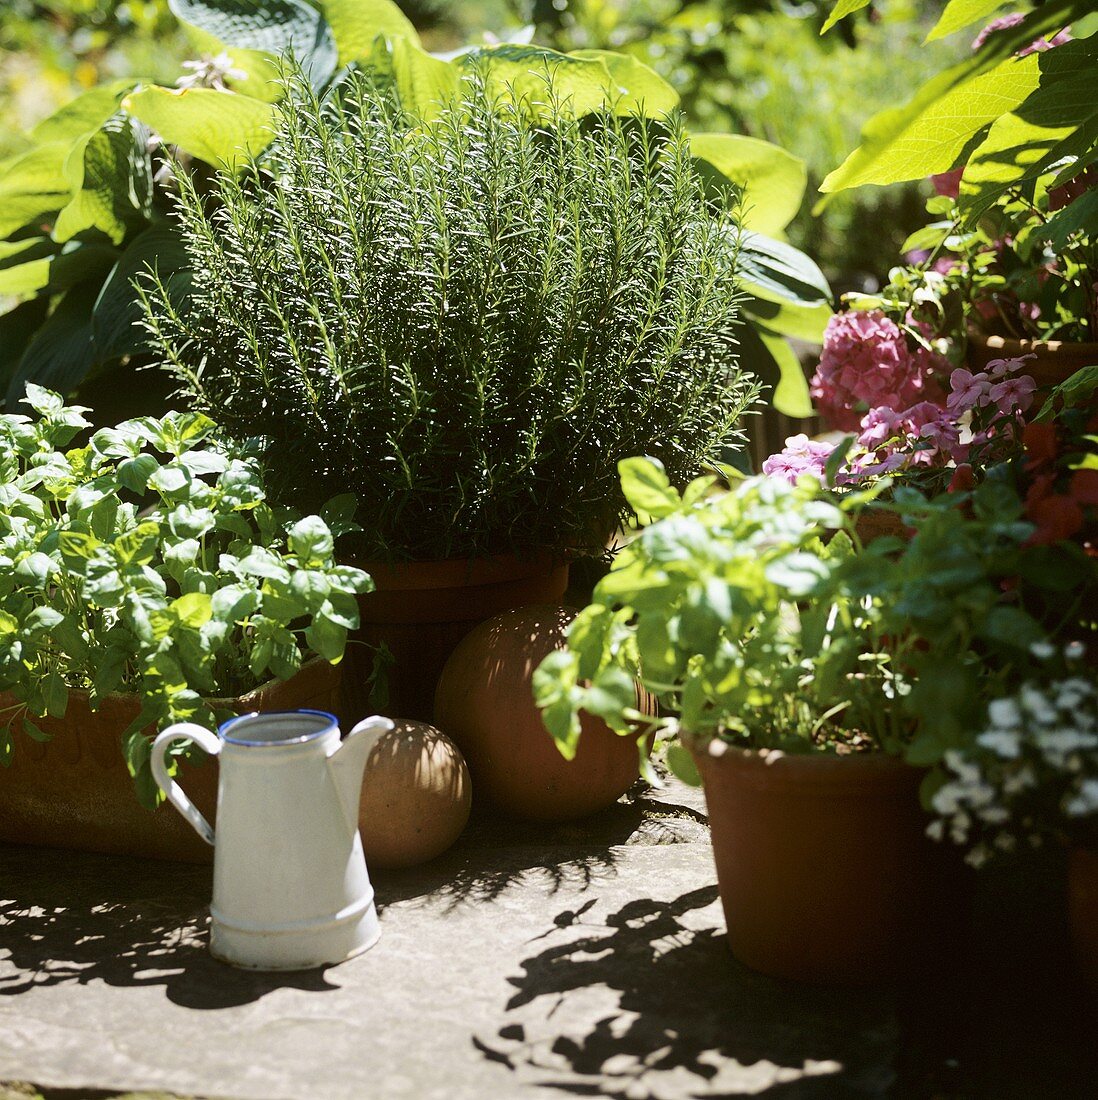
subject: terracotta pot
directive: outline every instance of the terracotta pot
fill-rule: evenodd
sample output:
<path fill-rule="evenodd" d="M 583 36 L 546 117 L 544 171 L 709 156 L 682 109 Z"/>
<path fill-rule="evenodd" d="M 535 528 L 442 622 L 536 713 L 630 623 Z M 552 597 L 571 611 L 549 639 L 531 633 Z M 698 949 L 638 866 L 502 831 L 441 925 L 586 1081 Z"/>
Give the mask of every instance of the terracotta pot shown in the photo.
<path fill-rule="evenodd" d="M 733 954 L 749 967 L 777 978 L 858 985 L 887 980 L 917 966 L 946 899 L 945 853 L 925 836 L 926 819 L 917 794 L 924 773 L 881 753 L 849 756 L 766 754 L 725 745 L 719 757 L 696 743 L 690 745 L 704 784 L 719 886 Z"/>
<path fill-rule="evenodd" d="M 909 542 L 914 537 L 914 529 L 907 526 L 899 515 L 893 512 L 874 508 L 867 508 L 860 513 L 855 523 L 856 532 L 863 545 L 868 545 L 877 539 L 888 536 L 897 536 Z"/>
<path fill-rule="evenodd" d="M 1078 343 L 1055 341 L 1045 342 L 1017 340 L 998 336 L 982 336 L 970 333 L 966 351 L 966 362 L 972 371 L 983 370 L 992 360 L 1019 357 L 1032 353 L 1036 355 L 1036 359 L 1028 360 L 1024 372 L 1034 378 L 1038 388 L 1037 398 L 1031 407 L 1029 416 L 1038 413 L 1047 393 L 1082 368 L 1098 364 L 1098 343 Z"/>
<path fill-rule="evenodd" d="M 1073 848 L 1069 857 L 1068 888 L 1068 903 L 1074 953 L 1084 979 L 1094 994 L 1098 997 L 1098 852 L 1082 848 Z"/>
<path fill-rule="evenodd" d="M 509 611 L 475 628 L 457 647 L 447 663 L 439 682 L 435 705 L 437 724 L 456 741 L 466 758 L 478 798 L 485 797 L 509 814 L 531 820 L 562 821 L 583 817 L 613 804 L 632 784 L 640 774 L 636 740 L 616 735 L 603 721 L 586 714 L 581 717 L 582 733 L 575 758 L 568 762 L 560 754 L 533 700 L 532 679 L 534 670 L 549 653 L 564 646 L 565 631 L 577 612 L 569 608 L 540 605 Z"/>
<path fill-rule="evenodd" d="M 96 712 L 91 710 L 87 692 L 72 690 L 65 719 L 39 718 L 34 723 L 52 738 L 47 742 L 35 742 L 14 723 L 16 746 L 9 768 L 0 768 L 0 842 L 209 863 L 213 853 L 175 809 L 164 803 L 153 813 L 139 804 L 121 749 L 121 735 L 141 711 L 137 695 L 109 695 Z M 309 662 L 290 681 L 272 681 L 238 698 L 213 701 L 214 708 L 238 714 L 306 708 L 332 711 L 337 701 L 339 668 L 319 659 Z M 216 760 L 183 765 L 181 783 L 207 820 L 214 821 L 218 776 Z M 15 704 L 13 697 L 0 693 L 0 708 Z"/>
<path fill-rule="evenodd" d="M 431 721 L 435 690 L 441 670 L 458 643 L 475 626 L 508 609 L 534 603 L 559 603 L 568 584 L 568 565 L 547 553 L 524 558 L 513 557 L 392 564 L 358 562 L 373 578 L 377 590 L 359 598 L 361 626 L 351 637 L 367 646 L 351 644 L 345 659 L 341 717 L 350 722 L 373 712 L 368 683 L 374 659 L 370 647 L 387 646 L 395 661 L 388 670 L 388 703 L 384 710 L 390 716 Z"/>

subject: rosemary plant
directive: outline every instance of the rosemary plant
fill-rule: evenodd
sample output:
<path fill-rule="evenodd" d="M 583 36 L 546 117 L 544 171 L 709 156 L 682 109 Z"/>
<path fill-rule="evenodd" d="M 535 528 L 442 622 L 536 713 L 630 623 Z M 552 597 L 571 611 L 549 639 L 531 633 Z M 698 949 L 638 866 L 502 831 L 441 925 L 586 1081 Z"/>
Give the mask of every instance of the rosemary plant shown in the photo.
<path fill-rule="evenodd" d="M 392 559 L 465 557 L 545 548 L 599 553 L 627 506 L 618 486 L 617 461 L 645 452 L 661 460 L 674 482 L 684 482 L 738 437 L 737 421 L 758 390 L 737 364 L 736 260 L 732 217 L 708 207 L 680 125 L 601 115 L 578 120 L 548 91 L 536 117 L 474 73 L 455 102 L 431 125 L 413 122 L 390 89 L 357 71 L 323 102 L 298 78 L 278 112 L 273 146 L 240 176 L 222 175 L 214 204 L 201 199 L 182 177 L 178 211 L 193 272 L 192 307 L 183 315 L 154 275 L 143 290 L 147 326 L 158 358 L 200 410 L 210 410 L 232 436 L 261 438 L 274 491 L 287 503 L 316 503 L 348 490 L 359 496 L 362 556 Z"/>

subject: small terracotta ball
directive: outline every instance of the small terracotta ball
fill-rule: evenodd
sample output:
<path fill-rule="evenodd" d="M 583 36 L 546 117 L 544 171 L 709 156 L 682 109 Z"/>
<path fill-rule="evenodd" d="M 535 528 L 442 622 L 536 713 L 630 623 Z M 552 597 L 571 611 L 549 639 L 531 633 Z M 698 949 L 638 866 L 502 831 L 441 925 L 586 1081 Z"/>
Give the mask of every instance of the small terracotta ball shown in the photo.
<path fill-rule="evenodd" d="M 581 715 L 582 733 L 574 760 L 564 760 L 545 726 L 533 698 L 532 679 L 535 669 L 550 652 L 564 647 L 566 630 L 578 612 L 574 609 L 535 604 L 505 613 L 475 628 L 463 639 L 445 665 L 435 694 L 435 721 L 455 739 L 466 757 L 479 797 L 484 795 L 504 811 L 518 817 L 544 821 L 563 821 L 583 817 L 613 804 L 633 783 L 640 773 L 636 738 L 616 735 L 602 720 L 587 714 Z M 645 695 L 638 709 L 653 714 L 651 699 Z"/>
<path fill-rule="evenodd" d="M 468 820 L 471 807 L 471 782 L 464 758 L 452 740 L 436 728 L 421 722 L 395 719 L 395 729 L 382 736 L 371 752 L 366 764 L 359 813 L 360 833 L 367 864 L 372 868 L 401 868 L 423 863 L 446 851 L 458 838 Z"/>

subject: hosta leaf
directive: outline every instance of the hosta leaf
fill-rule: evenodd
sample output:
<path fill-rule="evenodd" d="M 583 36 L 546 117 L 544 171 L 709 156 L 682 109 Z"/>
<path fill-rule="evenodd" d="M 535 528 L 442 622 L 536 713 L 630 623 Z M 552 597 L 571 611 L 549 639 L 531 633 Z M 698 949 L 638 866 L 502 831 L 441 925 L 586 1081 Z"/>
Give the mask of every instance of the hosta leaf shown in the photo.
<path fill-rule="evenodd" d="M 813 416 L 814 412 L 807 380 L 799 358 L 787 341 L 781 335 L 769 331 L 758 324 L 752 328 L 760 343 L 777 367 L 778 378 L 773 390 L 771 401 L 777 411 L 789 417 L 801 418 Z"/>
<path fill-rule="evenodd" d="M 124 102 L 125 108 L 156 132 L 166 141 L 211 164 L 235 167 L 248 157 L 264 149 L 271 139 L 269 127 L 274 110 L 271 104 L 248 96 L 202 88 L 175 90 L 153 85 L 142 88 L 127 96 Z"/>
<path fill-rule="evenodd" d="M 0 269 L 0 294 L 18 296 L 41 293 L 59 294 L 86 279 L 105 274 L 111 267 L 118 255 L 117 250 L 109 246 L 99 245 L 83 245 L 58 254 L 38 258 L 19 265 Z"/>
<path fill-rule="evenodd" d="M 785 300 L 780 302 L 758 297 L 750 297 L 743 301 L 741 308 L 744 315 L 759 323 L 769 331 L 784 337 L 790 337 L 818 344 L 822 343 L 824 331 L 834 312 L 826 301 L 813 305 L 806 305 Z"/>
<path fill-rule="evenodd" d="M 766 141 L 738 134 L 692 133 L 690 137 L 691 151 L 737 185 L 745 194 L 744 227 L 769 235 L 780 233 L 799 211 L 807 183 L 807 171 L 803 160 Z"/>
<path fill-rule="evenodd" d="M 561 101 L 560 107 L 578 116 L 600 110 L 616 98 L 616 85 L 603 58 L 583 58 L 532 45 L 504 44 L 498 46 L 481 48 L 462 55 L 456 63 L 470 72 L 475 66 L 484 72 L 489 90 L 503 97 L 512 88 L 516 99 L 525 103 L 528 109 L 540 114 L 550 97 L 550 86 Z"/>
<path fill-rule="evenodd" d="M 142 232 L 129 244 L 108 275 L 93 309 L 93 325 L 100 358 L 108 359 L 140 351 L 144 347 L 143 331 L 135 325 L 143 314 L 134 286 L 134 278 L 154 267 L 164 279 L 187 266 L 186 253 L 178 233 L 168 223 L 157 223 Z"/>
<path fill-rule="evenodd" d="M 25 226 L 35 224 L 41 227 L 59 210 L 68 203 L 72 195 L 72 189 L 63 172 L 65 161 L 71 149 L 71 142 L 61 141 L 47 144 L 0 164 L 0 236 L 5 237 Z"/>
<path fill-rule="evenodd" d="M 390 72 L 399 91 L 402 104 L 410 112 L 428 120 L 436 118 L 442 107 L 455 97 L 460 85 L 461 69 L 456 65 L 435 57 L 410 40 L 398 37 L 377 42 L 370 62 L 380 70 Z"/>
<path fill-rule="evenodd" d="M 337 51 L 330 27 L 322 15 L 303 0 L 169 0 L 169 7 L 181 21 L 206 32 L 227 45 L 260 51 L 276 56 L 292 52 L 310 73 L 313 80 L 319 83 L 330 77 L 337 63 Z"/>
<path fill-rule="evenodd" d="M 322 8 L 335 40 L 340 64 L 368 58 L 379 35 L 404 37 L 418 46 L 419 36 L 411 22 L 398 6 L 390 0 L 322 0 Z"/>
<path fill-rule="evenodd" d="M 678 92 L 654 70 L 633 56 L 609 50 L 589 49 L 573 51 L 568 56 L 585 60 L 601 61 L 609 73 L 613 83 L 611 89 L 612 101 L 617 113 L 652 118 L 666 115 L 677 108 L 681 100 Z"/>
<path fill-rule="evenodd" d="M 38 144 L 67 141 L 71 143 L 88 133 L 98 129 L 117 112 L 121 98 L 139 82 L 135 79 L 127 78 L 101 84 L 71 100 L 51 115 L 39 123 L 29 132 L 29 136 Z"/>
<path fill-rule="evenodd" d="M 28 381 L 37 383 L 64 394 L 70 392 L 86 375 L 96 358 L 92 319 L 92 308 L 100 290 L 100 282 L 94 279 L 77 285 L 68 291 L 28 344 L 8 388 L 6 402 L 9 409 L 14 408 L 23 395 Z"/>
<path fill-rule="evenodd" d="M 743 289 L 771 301 L 795 303 L 814 306 L 831 301 L 831 292 L 828 282 L 816 264 L 804 254 L 791 246 L 755 232 L 744 230 L 739 236 L 740 283 Z"/>

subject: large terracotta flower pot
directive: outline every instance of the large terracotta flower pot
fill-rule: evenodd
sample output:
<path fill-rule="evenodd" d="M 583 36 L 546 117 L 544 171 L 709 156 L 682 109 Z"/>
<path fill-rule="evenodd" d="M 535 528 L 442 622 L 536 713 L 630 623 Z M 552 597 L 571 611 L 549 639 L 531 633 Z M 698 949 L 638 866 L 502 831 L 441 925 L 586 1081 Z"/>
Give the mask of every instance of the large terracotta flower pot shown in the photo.
<path fill-rule="evenodd" d="M 747 966 L 771 976 L 802 981 L 865 984 L 891 979 L 919 965 L 926 937 L 936 925 L 947 887 L 943 851 L 925 836 L 926 819 L 917 796 L 923 773 L 883 754 L 834 755 L 763 753 L 717 743 L 718 756 L 697 741 L 690 745 L 704 784 L 719 886 L 732 953 Z"/>
<path fill-rule="evenodd" d="M 509 611 L 475 628 L 457 647 L 447 663 L 439 682 L 435 708 L 437 725 L 457 742 L 468 763 L 477 799 L 485 797 L 502 810 L 517 817 L 543 821 L 562 821 L 583 817 L 611 805 L 634 783 L 640 771 L 636 739 L 616 735 L 602 720 L 586 714 L 581 715 L 582 733 L 574 760 L 565 761 L 545 727 L 533 699 L 532 678 L 535 669 L 550 652 L 564 646 L 566 630 L 576 614 L 575 609 L 540 605 Z"/>
<path fill-rule="evenodd" d="M 1038 389 L 1037 399 L 1031 407 L 1030 416 L 1037 414 L 1049 391 L 1082 368 L 1098 364 L 1098 343 L 1077 343 L 1056 341 L 1044 342 L 1019 340 L 1001 337 L 969 334 L 965 360 L 971 371 L 984 370 L 992 360 L 1016 358 L 1031 354 L 1037 356 L 1025 364 L 1024 372 L 1035 379 Z"/>
<path fill-rule="evenodd" d="M 375 658 L 371 647 L 386 646 L 394 661 L 387 670 L 388 702 L 384 709 L 389 716 L 431 721 L 435 690 L 441 670 L 458 643 L 473 627 L 508 609 L 534 603 L 559 603 L 568 585 L 568 565 L 546 553 L 524 558 L 512 557 L 391 564 L 357 561 L 373 578 L 376 591 L 359 597 L 361 626 L 354 634 L 345 659 L 341 716 L 346 722 L 374 712 L 368 683 Z"/>
<path fill-rule="evenodd" d="M 87 692 L 72 690 L 64 719 L 38 718 L 34 723 L 52 738 L 46 742 L 35 742 L 14 723 L 15 750 L 9 767 L 0 769 L 0 842 L 63 848 L 194 862 L 211 862 L 212 852 L 177 811 L 166 804 L 151 812 L 139 804 L 121 749 L 121 734 L 140 713 L 138 696 L 117 694 L 106 697 L 97 711 L 91 711 Z M 339 668 L 319 659 L 309 662 L 290 681 L 272 681 L 238 698 L 212 701 L 216 709 L 238 714 L 308 708 L 332 711 L 337 700 Z M 217 762 L 208 760 L 198 765 L 183 764 L 182 784 L 208 821 L 214 822 L 218 776 Z M 16 705 L 12 697 L 0 693 L 0 708 Z"/>
<path fill-rule="evenodd" d="M 1069 857 L 1068 902 L 1074 953 L 1081 972 L 1094 995 L 1098 998 L 1098 852 L 1079 847 L 1072 849 Z"/>

